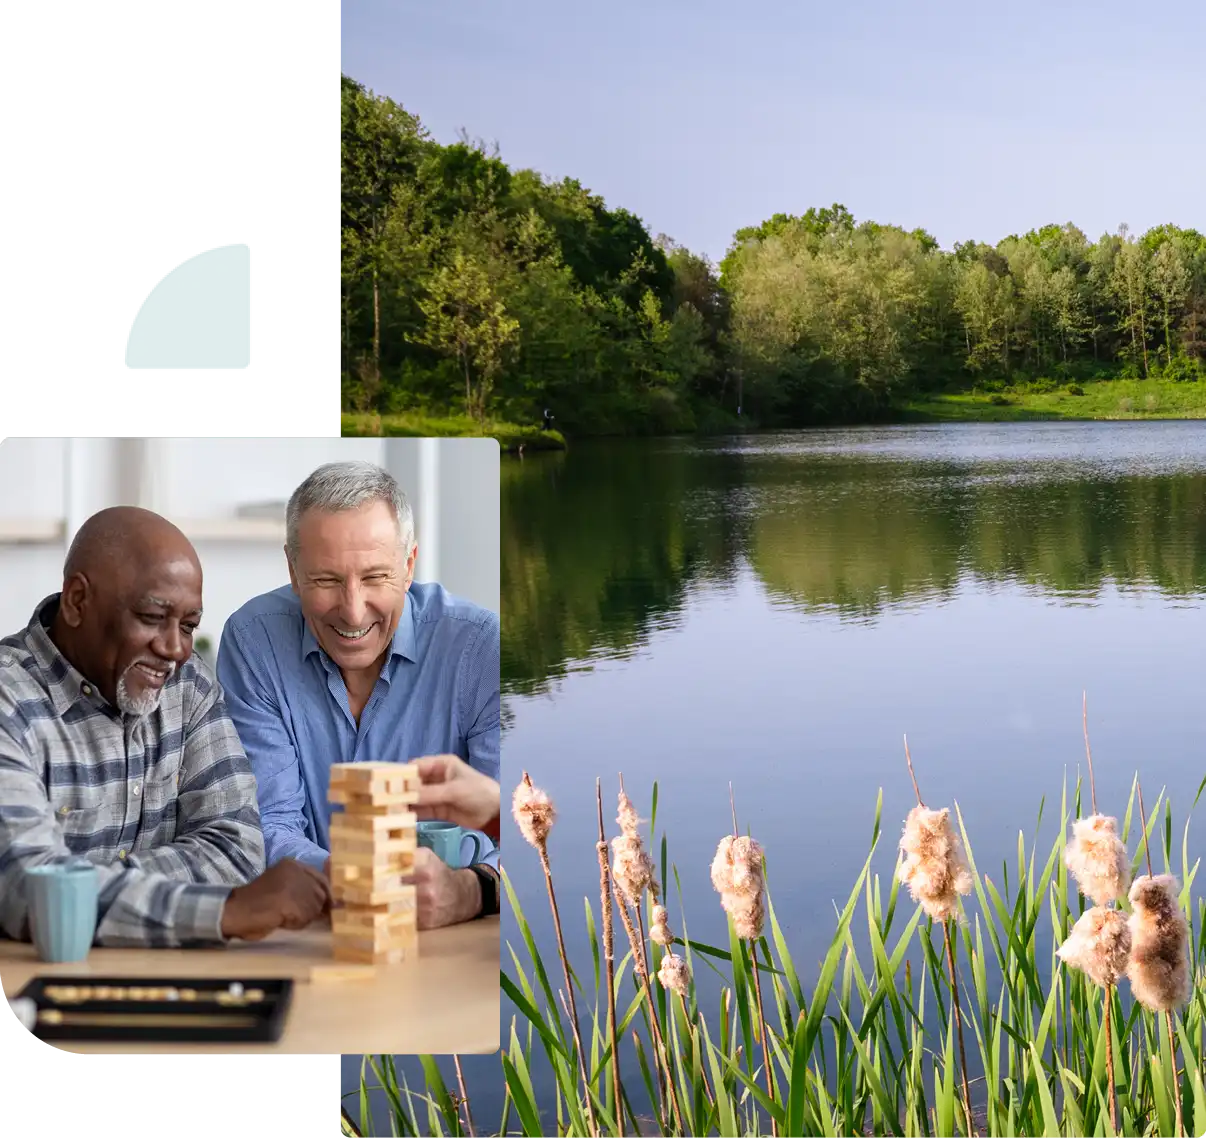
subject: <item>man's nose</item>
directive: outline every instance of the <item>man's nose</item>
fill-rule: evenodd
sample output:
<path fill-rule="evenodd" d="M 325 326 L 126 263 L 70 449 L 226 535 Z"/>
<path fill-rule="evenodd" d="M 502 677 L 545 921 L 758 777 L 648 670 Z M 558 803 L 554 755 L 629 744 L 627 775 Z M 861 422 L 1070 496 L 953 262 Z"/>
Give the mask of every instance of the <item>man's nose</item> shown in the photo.
<path fill-rule="evenodd" d="M 361 627 L 367 611 L 367 607 L 363 590 L 358 582 L 349 582 L 345 587 L 341 612 L 341 616 L 347 625 L 349 629 L 356 629 Z"/>
<path fill-rule="evenodd" d="M 161 658 L 173 661 L 178 664 L 183 663 L 189 656 L 191 649 L 177 624 L 170 624 L 163 630 L 158 638 L 152 643 L 151 647 Z"/>

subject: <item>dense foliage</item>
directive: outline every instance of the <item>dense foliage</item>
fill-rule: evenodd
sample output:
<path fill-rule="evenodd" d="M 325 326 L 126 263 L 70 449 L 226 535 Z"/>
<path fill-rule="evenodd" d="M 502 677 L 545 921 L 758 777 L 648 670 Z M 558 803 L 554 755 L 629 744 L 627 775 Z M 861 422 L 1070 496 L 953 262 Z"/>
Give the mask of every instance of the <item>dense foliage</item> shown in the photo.
<path fill-rule="evenodd" d="M 607 203 L 571 178 L 553 182 L 530 170 L 511 170 L 496 153 L 466 138 L 446 146 L 432 139 L 417 117 L 345 76 L 342 82 L 342 355 L 344 408 L 351 411 L 459 413 L 531 423 L 550 407 L 560 428 L 579 434 L 656 432 L 729 425 L 739 409 L 761 424 L 794 425 L 878 417 L 917 392 L 1000 387 L 1023 380 L 1046 379 L 1052 386 L 1097 375 L 1198 380 L 1206 369 L 1206 236 L 1165 224 L 1136 237 L 1124 227 L 1093 242 L 1074 224 L 1050 225 L 990 245 L 969 241 L 944 252 L 927 232 L 856 220 L 843 205 L 775 216 L 756 227 L 739 229 L 720 266 L 646 229 L 640 218 Z"/>

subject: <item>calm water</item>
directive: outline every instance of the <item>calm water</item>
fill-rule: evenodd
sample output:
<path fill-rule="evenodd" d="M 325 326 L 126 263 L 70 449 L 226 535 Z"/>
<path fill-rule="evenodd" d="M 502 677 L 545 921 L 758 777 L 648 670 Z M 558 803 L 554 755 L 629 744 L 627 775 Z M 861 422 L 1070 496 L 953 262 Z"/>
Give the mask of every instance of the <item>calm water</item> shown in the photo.
<path fill-rule="evenodd" d="M 681 907 L 693 938 L 724 944 L 726 926 L 707 872 L 717 841 L 730 827 L 728 785 L 733 782 L 739 818 L 767 848 L 773 900 L 806 988 L 833 933 L 834 916 L 865 860 L 877 791 L 883 788 L 885 830 L 876 868 L 890 877 L 898 824 L 912 803 L 901 739 L 907 733 L 926 801 L 960 804 L 982 869 L 1015 856 L 1019 827 L 1031 835 L 1043 795 L 1054 812 L 1065 770 L 1072 782 L 1083 764 L 1081 693 L 1085 689 L 1102 809 L 1121 812 L 1137 767 L 1152 799 L 1166 785 L 1182 818 L 1206 770 L 1206 707 L 1200 696 L 1206 579 L 1206 429 L 1191 423 L 901 427 L 575 446 L 570 454 L 503 462 L 504 790 L 525 770 L 554 797 L 561 816 L 549 848 L 573 960 L 589 974 L 582 897 L 598 905 L 594 787 L 601 776 L 611 834 L 618 773 L 646 813 L 654 779 L 660 786 L 658 822 L 682 881 Z M 507 869 L 547 959 L 556 959 L 539 861 L 506 821 Z M 480 1125 L 495 1125 L 501 1097 L 498 1059 L 472 1066 L 470 1094 L 481 1101 Z M 680 900 L 671 878 L 671 924 L 681 932 Z M 504 920 L 504 938 L 522 948 L 512 923 Z"/>

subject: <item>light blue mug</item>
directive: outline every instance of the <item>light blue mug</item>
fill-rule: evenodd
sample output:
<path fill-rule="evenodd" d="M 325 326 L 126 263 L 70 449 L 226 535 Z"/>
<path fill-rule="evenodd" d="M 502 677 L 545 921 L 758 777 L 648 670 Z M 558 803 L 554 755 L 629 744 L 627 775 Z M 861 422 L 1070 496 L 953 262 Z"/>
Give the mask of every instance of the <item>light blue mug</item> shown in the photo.
<path fill-rule="evenodd" d="M 25 869 L 24 886 L 33 942 L 41 960 L 48 963 L 80 962 L 86 959 L 94 939 L 98 917 L 99 880 L 95 866 L 84 858 L 67 862 L 38 865 Z"/>
<path fill-rule="evenodd" d="M 438 857 L 452 868 L 459 869 L 481 861 L 492 848 L 492 843 L 485 835 L 477 831 L 465 829 L 452 823 L 437 821 L 419 821 L 417 825 L 418 843 L 432 850 Z M 466 857 L 466 845 L 472 841 L 472 848 Z"/>

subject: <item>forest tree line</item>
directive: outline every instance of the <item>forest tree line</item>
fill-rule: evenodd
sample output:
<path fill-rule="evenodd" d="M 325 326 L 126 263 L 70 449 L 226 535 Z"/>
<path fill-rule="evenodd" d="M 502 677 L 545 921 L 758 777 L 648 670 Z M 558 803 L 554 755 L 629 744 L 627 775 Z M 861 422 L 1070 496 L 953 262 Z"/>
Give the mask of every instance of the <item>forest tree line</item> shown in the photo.
<path fill-rule="evenodd" d="M 910 394 L 1034 382 L 1052 387 L 1082 379 L 1122 376 L 1192 381 L 1206 377 L 1206 237 L 1166 224 L 1136 236 L 1123 227 L 1092 242 L 1075 224 L 1050 225 L 989 245 L 971 240 L 944 251 L 928 232 L 857 220 L 841 205 L 775 216 L 756 227 L 739 229 L 719 266 L 647 228 L 633 213 L 608 204 L 573 179 L 550 180 L 531 170 L 511 170 L 496 151 L 465 137 L 452 144 L 437 143 L 414 114 L 342 77 L 342 391 L 348 411 L 449 413 L 534 423 L 548 407 L 558 426 L 573 434 L 650 433 L 722 427 L 742 416 L 761 425 L 796 425 L 883 417 Z"/>

